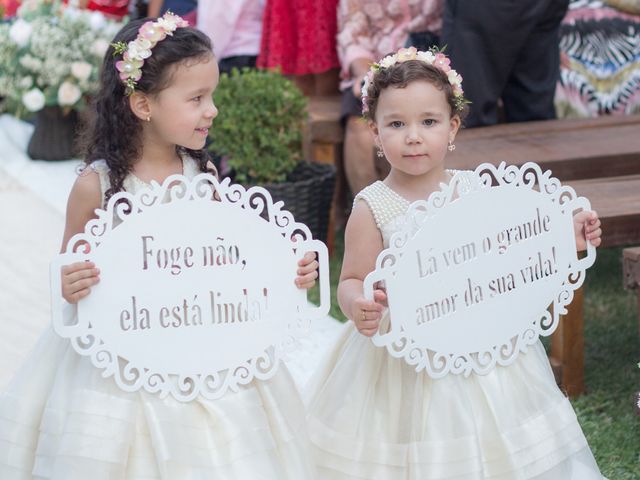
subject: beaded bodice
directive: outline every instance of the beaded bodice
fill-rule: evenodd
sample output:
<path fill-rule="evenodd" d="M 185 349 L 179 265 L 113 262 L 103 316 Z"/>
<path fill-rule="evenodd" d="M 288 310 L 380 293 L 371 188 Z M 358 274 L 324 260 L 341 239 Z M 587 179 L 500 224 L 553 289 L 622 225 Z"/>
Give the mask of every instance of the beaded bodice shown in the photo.
<path fill-rule="evenodd" d="M 392 234 L 400 229 L 405 219 L 406 213 L 410 203 L 381 181 L 377 181 L 364 189 L 355 197 L 354 203 L 361 199 L 366 202 L 373 216 L 377 227 L 380 231 L 382 235 L 385 249 L 388 247 Z"/>
<path fill-rule="evenodd" d="M 388 247 L 391 238 L 393 234 L 401 229 L 405 221 L 410 202 L 389 187 L 381 181 L 376 181 L 357 194 L 354 200 L 354 203 L 361 199 L 366 202 L 382 235 L 384 248 Z M 446 170 L 452 176 L 458 171 L 450 170 Z M 469 179 L 464 178 L 463 181 L 469 182 Z M 471 174 L 473 172 L 464 172 Z"/>

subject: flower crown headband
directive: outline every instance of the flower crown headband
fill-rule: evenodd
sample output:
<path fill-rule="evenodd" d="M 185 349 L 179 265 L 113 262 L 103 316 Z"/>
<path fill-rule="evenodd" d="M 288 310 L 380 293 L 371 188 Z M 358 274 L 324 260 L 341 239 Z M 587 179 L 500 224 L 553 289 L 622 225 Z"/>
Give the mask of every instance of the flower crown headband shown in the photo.
<path fill-rule="evenodd" d="M 167 35 L 172 36 L 174 31 L 180 27 L 187 27 L 189 23 L 177 15 L 167 11 L 162 17 L 158 18 L 156 22 L 149 21 L 143 24 L 138 31 L 138 34 L 135 40 L 128 43 L 122 42 L 111 43 L 115 50 L 114 55 L 122 54 L 122 59 L 114 64 L 119 73 L 119 76 L 125 86 L 126 95 L 131 95 L 135 90 L 135 88 L 142 75 L 142 68 L 145 59 L 151 57 L 151 49 L 155 47 L 158 42 L 165 39 Z"/>
<path fill-rule="evenodd" d="M 364 79 L 362 87 L 362 106 L 363 114 L 367 113 L 369 109 L 367 102 L 369 96 L 368 92 L 376 73 L 391 66 L 411 60 L 418 60 L 433 66 L 444 72 L 447 76 L 448 81 L 452 87 L 455 100 L 454 101 L 455 111 L 460 113 L 467 102 L 464 97 L 462 86 L 462 76 L 450 67 L 450 59 L 443 53 L 434 48 L 427 51 L 419 51 L 414 47 L 399 49 L 397 53 L 389 55 L 385 57 L 377 63 L 373 63 Z"/>

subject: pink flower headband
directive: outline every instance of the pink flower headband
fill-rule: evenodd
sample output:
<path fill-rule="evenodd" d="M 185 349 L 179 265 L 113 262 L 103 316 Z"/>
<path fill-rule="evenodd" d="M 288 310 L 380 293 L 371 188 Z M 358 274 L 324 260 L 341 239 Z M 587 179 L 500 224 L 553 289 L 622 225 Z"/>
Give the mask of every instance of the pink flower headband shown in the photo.
<path fill-rule="evenodd" d="M 363 113 L 367 113 L 369 109 L 367 102 L 369 89 L 372 83 L 375 74 L 383 69 L 387 69 L 396 64 L 405 62 L 411 60 L 418 60 L 434 66 L 444 72 L 447 76 L 448 80 L 452 87 L 455 100 L 455 108 L 457 112 L 461 111 L 467 102 L 464 98 L 462 86 L 462 76 L 450 67 L 450 59 L 441 52 L 434 49 L 427 51 L 419 51 L 414 47 L 399 49 L 397 53 L 386 56 L 379 63 L 373 63 L 364 79 L 362 90 L 362 105 Z"/>
<path fill-rule="evenodd" d="M 128 43 L 118 42 L 112 44 L 115 50 L 114 55 L 122 54 L 123 59 L 117 62 L 115 66 L 119 73 L 119 77 L 123 82 L 125 86 L 127 95 L 131 95 L 135 90 L 135 88 L 142 75 L 141 69 L 145 60 L 151 56 L 151 50 L 160 41 L 165 39 L 167 35 L 172 36 L 174 31 L 180 27 L 186 27 L 190 24 L 179 16 L 167 11 L 162 17 L 158 18 L 156 22 L 148 21 L 142 25 L 135 40 Z"/>

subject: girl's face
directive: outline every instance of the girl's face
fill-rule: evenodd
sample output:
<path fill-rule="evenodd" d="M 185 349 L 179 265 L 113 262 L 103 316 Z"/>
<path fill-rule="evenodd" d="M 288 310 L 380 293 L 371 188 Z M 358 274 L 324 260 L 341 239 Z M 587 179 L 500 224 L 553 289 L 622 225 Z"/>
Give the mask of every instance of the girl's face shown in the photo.
<path fill-rule="evenodd" d="M 211 56 L 205 60 L 191 59 L 176 66 L 171 74 L 171 82 L 169 86 L 157 94 L 149 97 L 149 107 L 151 122 L 149 126 L 152 140 L 172 145 L 177 145 L 191 149 L 198 150 L 203 148 L 213 120 L 217 115 L 218 111 L 213 102 L 212 95 L 218 83 L 219 71 L 215 57 Z"/>
<path fill-rule="evenodd" d="M 380 94 L 376 109 L 375 122 L 371 121 L 369 125 L 373 132 L 378 146 L 382 147 L 384 153 L 392 168 L 409 175 L 418 176 L 427 174 L 434 169 L 444 169 L 444 159 L 449 142 L 453 142 L 460 124 L 460 118 L 456 115 L 452 116 L 444 93 L 427 81 L 419 80 L 409 84 L 404 88 L 387 87 Z"/>

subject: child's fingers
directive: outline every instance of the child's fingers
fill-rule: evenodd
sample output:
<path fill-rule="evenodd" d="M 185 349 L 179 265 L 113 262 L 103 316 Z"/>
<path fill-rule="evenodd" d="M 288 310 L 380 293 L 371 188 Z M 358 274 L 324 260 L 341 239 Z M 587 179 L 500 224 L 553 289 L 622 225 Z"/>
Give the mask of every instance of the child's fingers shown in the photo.
<path fill-rule="evenodd" d="M 315 252 L 306 252 L 302 259 L 298 260 L 298 265 L 303 267 L 304 266 L 310 263 L 316 259 L 316 255 Z"/>
<path fill-rule="evenodd" d="M 601 228 L 595 228 L 597 229 L 587 231 L 585 237 L 590 240 L 602 236 L 602 232 Z"/>
<path fill-rule="evenodd" d="M 586 233 L 590 233 L 594 231 L 599 230 L 601 226 L 601 222 L 598 218 L 594 221 L 589 221 L 585 226 L 585 231 Z"/>
<path fill-rule="evenodd" d="M 78 291 L 72 294 L 67 298 L 64 298 L 70 303 L 76 303 L 83 298 L 87 297 L 91 291 L 91 289 L 89 288 L 85 288 L 83 289 Z"/>
<path fill-rule="evenodd" d="M 298 276 L 295 281 L 297 288 L 309 289 L 315 285 L 315 281 L 318 277 L 318 272 L 315 270 L 303 276 Z"/>
<path fill-rule="evenodd" d="M 377 321 L 382 317 L 381 311 L 377 310 L 366 310 L 364 309 L 359 311 L 359 312 L 354 318 L 358 323 L 362 323 L 370 321 Z"/>
<path fill-rule="evenodd" d="M 93 277 L 85 278 L 72 283 L 65 283 L 62 288 L 64 298 L 70 297 L 74 295 L 80 291 L 87 289 L 99 283 L 99 277 L 95 276 Z"/>
<path fill-rule="evenodd" d="M 365 336 L 370 337 L 374 335 L 378 330 L 378 326 L 376 324 L 375 328 L 365 329 L 359 329 L 359 333 L 360 333 Z"/>
<path fill-rule="evenodd" d="M 87 269 L 79 270 L 66 274 L 65 276 L 68 283 L 72 284 L 85 279 L 98 276 L 100 272 L 100 270 L 96 268 L 91 268 Z"/>
<path fill-rule="evenodd" d="M 297 275 L 302 276 L 308 274 L 311 272 L 315 272 L 318 270 L 319 264 L 317 261 L 312 259 L 308 264 L 301 265 L 297 270 Z"/>
<path fill-rule="evenodd" d="M 82 278 L 72 282 L 68 281 L 63 282 L 62 288 L 63 294 L 71 295 L 79 291 L 93 286 L 99 282 L 99 276 L 89 276 L 91 277 Z"/>
<path fill-rule="evenodd" d="M 387 306 L 387 296 L 385 291 L 380 289 L 376 289 L 374 292 L 374 301 L 378 304 L 382 305 L 386 307 Z"/>
<path fill-rule="evenodd" d="M 95 268 L 95 263 L 88 261 L 81 261 L 83 262 L 78 262 L 71 264 L 62 266 L 61 270 L 63 275 L 71 274 L 78 271 L 82 271 L 82 270 Z"/>

